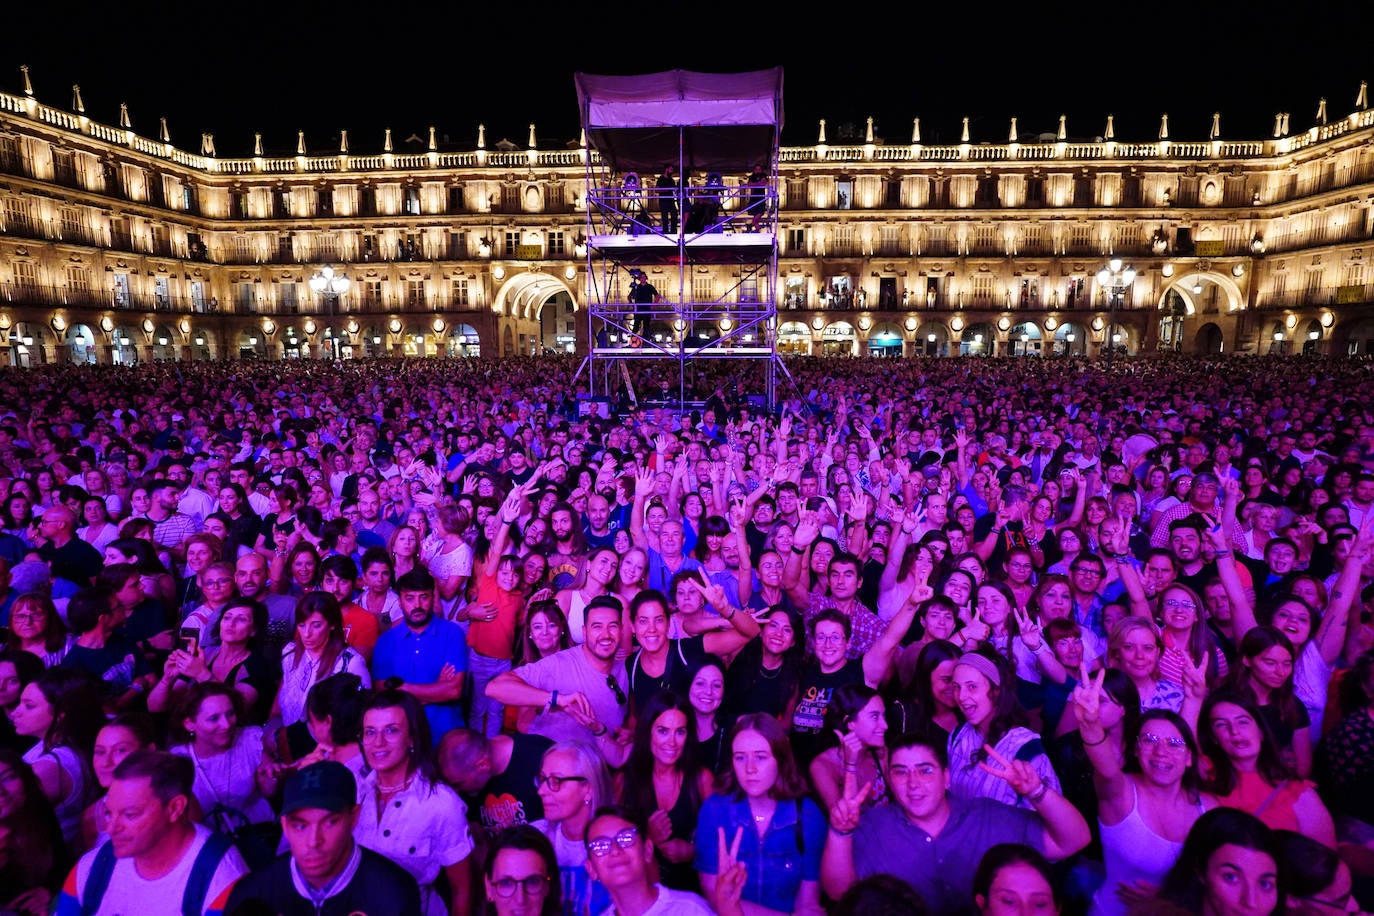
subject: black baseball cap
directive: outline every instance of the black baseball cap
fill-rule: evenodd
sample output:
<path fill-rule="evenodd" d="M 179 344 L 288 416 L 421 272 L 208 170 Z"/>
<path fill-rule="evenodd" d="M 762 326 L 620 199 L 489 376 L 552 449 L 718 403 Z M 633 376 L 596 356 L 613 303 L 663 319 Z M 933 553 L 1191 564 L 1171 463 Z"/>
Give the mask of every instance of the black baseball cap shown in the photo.
<path fill-rule="evenodd" d="M 293 774 L 285 785 L 281 810 L 281 815 L 287 815 L 299 810 L 313 808 L 336 812 L 348 810 L 357 805 L 357 786 L 353 773 L 348 767 L 336 761 L 325 760 L 313 764 Z"/>

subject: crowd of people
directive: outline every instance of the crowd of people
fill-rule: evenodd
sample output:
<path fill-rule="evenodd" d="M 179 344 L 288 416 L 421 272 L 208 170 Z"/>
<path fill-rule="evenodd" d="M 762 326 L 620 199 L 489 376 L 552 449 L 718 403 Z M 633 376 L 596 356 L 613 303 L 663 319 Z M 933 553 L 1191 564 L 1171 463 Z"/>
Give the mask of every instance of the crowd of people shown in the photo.
<path fill-rule="evenodd" d="M 1269 357 L 1121 361 L 1107 367 L 1071 360 L 789 360 L 787 384 L 769 410 L 747 363 L 694 365 L 685 407 L 652 400 L 677 388 L 677 364 L 642 363 L 609 404 L 593 399 L 572 357 L 513 359 L 61 366 L 0 372 L 0 911 L 20 913 L 538 914 L 1237 914 L 1354 912 L 1374 905 L 1374 381 L 1368 361 Z"/>

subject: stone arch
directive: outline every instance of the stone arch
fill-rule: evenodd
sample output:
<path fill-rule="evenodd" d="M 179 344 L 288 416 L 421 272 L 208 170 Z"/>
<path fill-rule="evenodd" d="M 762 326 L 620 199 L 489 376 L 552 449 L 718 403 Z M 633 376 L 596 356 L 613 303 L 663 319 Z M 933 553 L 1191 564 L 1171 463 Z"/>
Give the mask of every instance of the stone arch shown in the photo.
<path fill-rule="evenodd" d="M 1203 300 L 1207 292 L 1207 284 L 1211 284 L 1220 289 L 1226 306 L 1217 310 L 1222 313 L 1234 311 L 1244 306 L 1244 295 L 1233 277 L 1225 273 L 1201 266 L 1195 266 L 1167 279 L 1155 304 L 1156 309 L 1163 309 L 1170 304 L 1170 291 L 1174 292 L 1182 299 L 1188 316 L 1203 313 Z M 1200 285 L 1201 291 L 1195 291 Z"/>
<path fill-rule="evenodd" d="M 1198 329 L 1195 339 L 1195 352 L 1200 355 L 1218 354 L 1222 352 L 1224 347 L 1224 334 L 1218 325 L 1213 322 L 1207 322 Z"/>
<path fill-rule="evenodd" d="M 525 272 L 507 278 L 496 292 L 493 303 L 493 310 L 498 314 L 526 320 L 536 320 L 543 305 L 558 292 L 566 292 L 572 301 L 574 312 L 580 311 L 580 300 L 577 292 L 566 279 L 546 272 Z"/>

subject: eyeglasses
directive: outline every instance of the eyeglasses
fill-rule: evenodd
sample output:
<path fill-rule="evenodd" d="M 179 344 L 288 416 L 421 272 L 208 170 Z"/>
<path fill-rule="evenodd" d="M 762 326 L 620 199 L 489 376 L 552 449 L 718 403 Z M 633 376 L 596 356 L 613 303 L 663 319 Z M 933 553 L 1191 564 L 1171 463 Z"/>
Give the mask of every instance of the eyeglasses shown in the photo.
<path fill-rule="evenodd" d="M 547 775 L 539 775 L 534 778 L 534 785 L 536 789 L 542 786 L 546 786 L 550 791 L 555 792 L 560 790 L 564 782 L 571 781 L 588 782 L 587 777 L 573 775 L 569 776 Z"/>
<path fill-rule="evenodd" d="M 1197 610 L 1197 605 L 1193 602 L 1186 599 L 1164 599 L 1162 603 L 1165 608 L 1172 609 Z"/>
<path fill-rule="evenodd" d="M 606 684 L 612 691 L 618 704 L 625 705 L 628 701 L 628 699 L 623 689 L 622 689 L 613 675 L 608 675 L 606 679 Z"/>
<path fill-rule="evenodd" d="M 1142 745 L 1152 748 L 1157 747 L 1162 741 L 1171 750 L 1184 750 L 1188 749 L 1188 744 L 1182 737 L 1175 737 L 1163 738 L 1153 733 L 1147 732 L 1143 732 L 1137 737 L 1137 742 Z"/>
<path fill-rule="evenodd" d="M 521 889 L 526 896 L 541 896 L 547 892 L 550 880 L 549 876 L 543 875 L 531 875 L 520 879 L 509 877 L 501 878 L 490 883 L 500 897 L 511 897 L 515 895 L 517 889 Z"/>
<path fill-rule="evenodd" d="M 46 619 L 46 612 L 18 612 L 11 615 L 12 622 L 32 623 Z"/>
<path fill-rule="evenodd" d="M 380 739 L 384 739 L 389 742 L 397 740 L 402 736 L 404 730 L 399 725 L 390 725 L 380 729 L 369 727 L 362 730 L 361 737 L 364 742 L 375 742 Z"/>
<path fill-rule="evenodd" d="M 1330 900 L 1324 899 L 1314 896 L 1306 896 L 1298 897 L 1297 899 L 1343 913 L 1352 912 L 1351 905 L 1352 896 L 1348 893 L 1342 897 L 1335 900 Z"/>
<path fill-rule="evenodd" d="M 1074 567 L 1071 571 L 1076 574 L 1096 577 L 1100 577 L 1105 574 L 1097 569 L 1089 567 Z"/>
<path fill-rule="evenodd" d="M 817 635 L 813 637 L 815 643 L 823 645 L 830 645 L 843 643 L 846 638 L 843 634 L 826 634 L 824 635 Z"/>
<path fill-rule="evenodd" d="M 587 841 L 587 849 L 594 857 L 603 858 L 610 853 L 613 844 L 622 849 L 631 849 L 638 840 L 638 830 L 632 826 L 618 832 L 612 837 L 601 837 Z"/>

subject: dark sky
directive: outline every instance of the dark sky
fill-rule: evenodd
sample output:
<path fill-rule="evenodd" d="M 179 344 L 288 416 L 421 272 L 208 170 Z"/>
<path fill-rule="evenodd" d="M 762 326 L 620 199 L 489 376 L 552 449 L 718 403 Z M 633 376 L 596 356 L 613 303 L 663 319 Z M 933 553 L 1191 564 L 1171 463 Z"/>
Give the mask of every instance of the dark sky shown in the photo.
<path fill-rule="evenodd" d="M 262 132 L 267 152 L 292 153 L 301 128 L 312 153 L 334 151 L 342 127 L 357 155 L 379 152 L 387 126 L 397 142 L 436 126 L 441 137 L 471 149 L 480 123 L 486 124 L 488 148 L 504 136 L 524 148 L 533 120 L 541 148 L 576 139 L 580 127 L 573 73 L 635 74 L 675 68 L 722 72 L 784 67 L 784 145 L 812 144 L 823 116 L 830 142 L 840 142 L 872 115 L 879 138 L 904 145 L 918 116 L 925 143 L 958 142 L 962 117 L 970 117 L 972 141 L 1005 142 L 1010 118 L 1016 115 L 1022 140 L 1055 128 L 1064 113 L 1071 139 L 1100 135 L 1110 112 L 1120 140 L 1153 140 L 1166 111 L 1174 140 L 1205 139 L 1218 110 L 1224 138 L 1267 139 L 1277 111 L 1289 111 L 1292 133 L 1312 127 L 1319 99 L 1325 95 L 1332 121 L 1352 111 L 1361 80 L 1374 78 L 1374 63 L 1357 41 L 1374 21 L 1369 0 L 1309 0 L 1303 3 L 1159 0 L 1125 7 L 1064 0 L 1003 7 L 955 2 L 936 8 L 912 2 L 853 2 L 822 5 L 819 17 L 801 3 L 748 5 L 707 0 L 658 2 L 371 4 L 277 3 L 218 25 L 211 18 L 222 6 L 130 0 L 83 10 L 70 4 L 30 3 L 6 12 L 4 48 L 0 52 L 0 91 L 21 92 L 20 64 L 28 64 L 37 97 L 45 103 L 69 109 L 72 83 L 79 83 L 89 117 L 116 124 L 120 101 L 128 102 L 135 131 L 154 138 L 165 115 L 176 146 L 198 152 L 200 132 L 213 132 L 220 156 L 250 154 L 254 132 Z"/>

